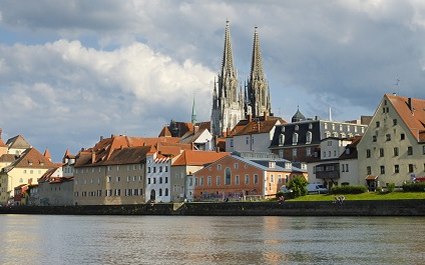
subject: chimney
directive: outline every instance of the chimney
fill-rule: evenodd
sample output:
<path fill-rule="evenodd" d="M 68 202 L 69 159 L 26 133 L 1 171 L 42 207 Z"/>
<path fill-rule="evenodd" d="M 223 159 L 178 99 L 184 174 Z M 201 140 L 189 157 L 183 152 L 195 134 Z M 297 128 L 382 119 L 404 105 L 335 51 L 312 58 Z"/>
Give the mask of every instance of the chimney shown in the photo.
<path fill-rule="evenodd" d="M 194 133 L 197 133 L 199 131 L 199 127 L 200 126 L 196 125 L 193 127 Z"/>
<path fill-rule="evenodd" d="M 100 136 L 100 141 L 101 141 L 105 138 L 103 136 Z"/>
<path fill-rule="evenodd" d="M 412 100 L 413 99 L 409 97 L 408 100 L 407 104 L 411 112 L 412 110 L 413 112 Z"/>
<path fill-rule="evenodd" d="M 247 117 L 248 122 L 251 122 L 252 120 L 252 115 L 250 114 L 248 114 Z"/>
<path fill-rule="evenodd" d="M 95 154 L 94 150 L 92 150 L 91 157 L 91 162 L 92 164 L 95 163 Z"/>

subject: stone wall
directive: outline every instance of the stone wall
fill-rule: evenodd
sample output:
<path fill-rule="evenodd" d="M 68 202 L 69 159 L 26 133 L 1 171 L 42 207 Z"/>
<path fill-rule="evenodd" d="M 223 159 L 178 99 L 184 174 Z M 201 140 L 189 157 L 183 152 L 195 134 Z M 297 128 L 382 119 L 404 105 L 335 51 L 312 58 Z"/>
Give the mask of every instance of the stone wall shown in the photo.
<path fill-rule="evenodd" d="M 204 216 L 310 216 L 425 216 L 425 200 L 394 200 L 392 201 L 346 201 L 342 204 L 333 203 L 329 201 L 323 202 L 285 202 L 281 204 L 274 202 L 234 202 L 212 203 L 190 203 L 168 204 L 164 203 L 152 204 L 124 205 L 116 206 L 43 206 L 0 207 L 0 214 L 14 213 L 15 214 L 62 214 L 85 215 L 181 215 Z"/>

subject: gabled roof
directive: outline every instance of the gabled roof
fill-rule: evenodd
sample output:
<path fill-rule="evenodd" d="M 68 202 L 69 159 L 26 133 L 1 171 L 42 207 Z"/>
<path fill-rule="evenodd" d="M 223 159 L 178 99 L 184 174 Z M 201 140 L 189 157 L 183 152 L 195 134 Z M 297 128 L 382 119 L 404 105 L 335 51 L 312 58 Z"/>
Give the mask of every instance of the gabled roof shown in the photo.
<path fill-rule="evenodd" d="M 199 130 L 195 132 L 191 131 L 192 132 L 187 132 L 186 134 L 181 137 L 180 143 L 185 143 L 189 144 L 195 142 L 204 132 L 208 130 L 209 129 L 199 129 Z"/>
<path fill-rule="evenodd" d="M 22 135 L 18 135 L 14 137 L 7 140 L 6 144 L 10 150 L 10 148 L 20 149 L 24 149 L 31 148 L 31 146 L 25 139 Z"/>
<path fill-rule="evenodd" d="M 139 163 L 145 160 L 147 154 L 150 150 L 150 146 L 140 146 L 136 147 L 129 147 L 121 149 L 115 150 L 113 152 L 109 160 L 105 161 L 104 165 L 108 165 L 115 164 L 113 165 L 126 164 L 134 164 Z"/>
<path fill-rule="evenodd" d="M 37 150 L 34 148 L 29 148 L 23 152 L 17 160 L 10 165 L 5 168 L 6 171 L 10 171 L 14 168 L 35 168 L 48 169 L 56 166 L 55 165 L 55 164 L 50 161 L 45 157 Z"/>
<path fill-rule="evenodd" d="M 225 152 L 204 151 L 194 150 L 186 150 L 182 152 L 182 154 L 173 162 L 172 166 L 185 166 L 183 165 L 191 166 L 201 166 L 216 161 L 221 158 L 230 154 L 231 153 Z"/>
<path fill-rule="evenodd" d="M 267 118 L 255 120 L 243 120 L 239 121 L 235 127 L 231 131 L 229 136 L 234 136 L 251 134 L 268 133 L 278 124 L 282 124 L 286 123 L 282 118 L 278 117 L 268 116 Z"/>
<path fill-rule="evenodd" d="M 410 98 L 398 96 L 397 95 L 385 94 L 384 98 L 388 99 L 390 103 L 394 106 L 394 108 L 408 128 L 413 136 L 420 142 L 425 142 L 425 100 L 423 99 Z"/>
<path fill-rule="evenodd" d="M 357 146 L 360 141 L 362 138 L 362 136 L 355 136 L 352 138 L 348 140 L 352 140 L 353 141 L 349 144 L 347 146 L 344 152 L 340 155 L 339 159 L 341 160 L 357 158 L 358 154 L 357 150 Z M 347 150 L 349 150 L 348 152 L 347 154 Z"/>
<path fill-rule="evenodd" d="M 130 147 L 149 147 L 150 151 L 149 152 L 154 152 L 159 151 L 168 152 L 167 148 L 181 149 L 190 149 L 191 145 L 178 144 L 180 138 L 172 137 L 161 137 L 149 138 L 139 137 L 117 136 L 113 136 L 110 138 L 102 139 L 93 147 L 85 150 L 81 150 L 76 157 L 75 167 L 98 165 L 104 165 L 115 162 L 106 162 L 112 158 L 112 156 L 116 150 L 123 150 Z M 134 151 L 136 149 L 129 149 Z"/>

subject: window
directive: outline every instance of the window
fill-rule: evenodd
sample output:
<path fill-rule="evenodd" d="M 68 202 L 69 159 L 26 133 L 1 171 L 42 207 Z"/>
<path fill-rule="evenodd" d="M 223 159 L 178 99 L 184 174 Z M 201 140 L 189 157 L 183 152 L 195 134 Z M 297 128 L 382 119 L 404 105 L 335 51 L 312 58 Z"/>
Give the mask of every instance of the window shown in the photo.
<path fill-rule="evenodd" d="M 279 136 L 279 145 L 283 145 L 285 140 L 285 136 L 282 132 Z"/>
<path fill-rule="evenodd" d="M 409 173 L 413 173 L 414 171 L 414 165 L 413 164 L 409 164 L 408 167 L 408 171 Z"/>
<path fill-rule="evenodd" d="M 375 135 L 373 135 L 373 137 L 372 141 L 375 142 L 377 141 L 377 136 Z"/>
<path fill-rule="evenodd" d="M 245 184 L 249 184 L 249 176 L 247 173 L 245 176 Z"/>
<path fill-rule="evenodd" d="M 148 173 L 151 173 L 151 167 L 146 168 L 148 169 Z"/>
<path fill-rule="evenodd" d="M 238 163 L 234 163 L 234 169 L 238 169 Z"/>
<path fill-rule="evenodd" d="M 159 196 L 162 196 L 162 189 L 159 189 Z"/>
<path fill-rule="evenodd" d="M 346 172 L 349 172 L 349 165 L 347 164 L 345 165 L 346 169 Z"/>
<path fill-rule="evenodd" d="M 402 133 L 400 135 L 400 140 L 404 140 L 405 139 L 405 135 L 406 134 Z"/>
<path fill-rule="evenodd" d="M 162 184 L 163 182 L 163 178 L 161 176 L 159 179 L 159 184 Z"/>
<path fill-rule="evenodd" d="M 397 124 L 397 119 L 393 119 L 393 126 L 396 126 Z"/>
<path fill-rule="evenodd" d="M 199 185 L 202 186 L 204 185 L 204 177 L 200 177 L 199 181 Z"/>
<path fill-rule="evenodd" d="M 384 149 L 382 148 L 380 148 L 380 157 L 384 157 Z"/>
<path fill-rule="evenodd" d="M 231 138 L 230 141 L 230 147 L 233 147 L 234 146 L 233 142 L 233 138 Z"/>
<path fill-rule="evenodd" d="M 407 150 L 407 155 L 413 155 L 413 147 L 411 146 L 409 146 Z"/>
<path fill-rule="evenodd" d="M 151 178 L 146 179 L 148 180 L 148 184 L 151 184 Z"/>
<path fill-rule="evenodd" d="M 168 177 L 165 177 L 165 183 L 168 183 Z"/>
<path fill-rule="evenodd" d="M 165 166 L 165 172 L 168 172 L 168 166 Z"/>
<path fill-rule="evenodd" d="M 383 166 L 380 166 L 380 172 L 381 174 L 385 174 L 385 166 L 381 165 Z"/>
<path fill-rule="evenodd" d="M 153 167 L 153 173 L 156 173 L 156 167 Z"/>
<path fill-rule="evenodd" d="M 391 141 L 391 134 L 386 134 L 386 141 Z"/>
<path fill-rule="evenodd" d="M 162 166 L 159 166 L 159 172 L 161 173 L 163 169 Z"/>
<path fill-rule="evenodd" d="M 212 178 L 213 177 L 209 176 L 207 178 L 207 186 L 211 186 L 212 184 Z"/>
<path fill-rule="evenodd" d="M 298 133 L 293 133 L 292 140 L 292 144 L 295 145 L 298 143 Z"/>
<path fill-rule="evenodd" d="M 399 173 L 399 165 L 394 165 L 394 173 Z"/>
<path fill-rule="evenodd" d="M 246 145 L 250 144 L 249 143 L 249 137 L 247 135 L 246 140 Z"/>
<path fill-rule="evenodd" d="M 258 184 L 258 176 L 256 173 L 254 176 L 254 184 Z"/>
<path fill-rule="evenodd" d="M 369 166 L 367 166 L 366 171 L 367 171 L 367 175 L 371 175 L 372 174 L 371 169 L 371 167 Z"/>
<path fill-rule="evenodd" d="M 235 178 L 235 185 L 240 185 L 240 179 L 239 175 L 236 175 Z"/>
<path fill-rule="evenodd" d="M 293 149 L 292 150 L 292 156 L 295 157 L 297 156 L 297 149 L 295 148 Z"/>
<path fill-rule="evenodd" d="M 366 157 L 369 158 L 371 157 L 371 151 L 372 150 L 368 149 L 366 151 Z"/>
<path fill-rule="evenodd" d="M 216 176 L 216 185 L 219 186 L 221 185 L 221 177 L 220 176 Z"/>
<path fill-rule="evenodd" d="M 312 141 L 312 134 L 309 130 L 306 134 L 306 144 L 310 144 Z"/>
<path fill-rule="evenodd" d="M 311 156 L 311 147 L 307 147 L 306 150 L 306 156 Z"/>
<path fill-rule="evenodd" d="M 231 172 L 230 168 L 226 168 L 225 171 L 225 185 L 230 185 L 231 183 Z"/>
<path fill-rule="evenodd" d="M 376 126 L 377 128 L 380 127 L 380 122 L 378 121 L 376 121 Z"/>
<path fill-rule="evenodd" d="M 398 156 L 399 155 L 399 151 L 398 147 L 394 147 L 394 156 Z"/>
<path fill-rule="evenodd" d="M 167 187 L 165 190 L 165 194 L 163 195 L 168 196 L 169 195 L 169 191 Z"/>
<path fill-rule="evenodd" d="M 217 170 L 221 170 L 222 166 L 221 168 L 221 164 L 218 164 L 217 166 Z"/>

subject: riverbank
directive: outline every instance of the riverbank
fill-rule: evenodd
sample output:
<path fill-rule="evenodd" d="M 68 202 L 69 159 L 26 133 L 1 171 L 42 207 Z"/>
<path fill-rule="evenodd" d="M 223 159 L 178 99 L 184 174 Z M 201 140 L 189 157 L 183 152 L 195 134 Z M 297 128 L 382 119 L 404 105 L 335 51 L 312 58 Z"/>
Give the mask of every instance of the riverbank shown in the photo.
<path fill-rule="evenodd" d="M 339 203 L 324 201 L 308 202 L 288 201 L 280 204 L 276 202 L 231 202 L 209 203 L 164 203 L 132 205 L 98 205 L 76 206 L 40 206 L 4 207 L 0 208 L 0 214 L 41 214 L 74 215 L 177 215 L 200 216 L 425 216 L 425 200 L 384 200 L 380 201 L 346 201 Z"/>

